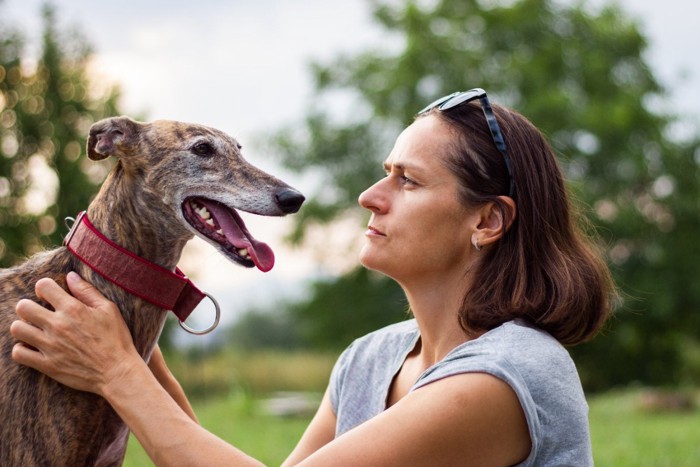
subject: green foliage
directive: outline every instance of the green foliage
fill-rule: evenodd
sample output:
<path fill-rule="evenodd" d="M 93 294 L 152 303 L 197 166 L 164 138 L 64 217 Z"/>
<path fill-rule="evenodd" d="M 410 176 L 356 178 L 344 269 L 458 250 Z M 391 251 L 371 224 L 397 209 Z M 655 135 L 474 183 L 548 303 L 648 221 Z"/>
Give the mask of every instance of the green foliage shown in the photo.
<path fill-rule="evenodd" d="M 210 353 L 191 352 L 184 354 L 173 349 L 166 354 L 166 360 L 170 369 L 182 386 L 189 398 L 195 400 L 216 398 L 237 391 L 241 391 L 259 396 L 281 391 L 309 391 L 321 393 L 325 390 L 331 370 L 337 356 L 333 353 L 323 353 L 298 350 L 242 350 L 229 346 Z"/>
<path fill-rule="evenodd" d="M 337 280 L 319 281 L 312 284 L 312 294 L 309 300 L 291 305 L 290 312 L 299 322 L 302 334 L 307 342 L 317 348 L 326 349 L 342 349 L 351 343 L 354 339 L 379 327 L 409 318 L 405 297 L 399 286 L 390 279 L 362 268 L 358 268 Z"/>
<path fill-rule="evenodd" d="M 86 208 L 108 168 L 107 163 L 88 162 L 81 156 L 89 127 L 95 121 L 105 116 L 118 114 L 116 107 L 118 92 L 116 88 L 98 91 L 88 77 L 88 65 L 91 54 L 89 45 L 78 33 L 59 30 L 54 9 L 46 5 L 43 10 L 44 25 L 40 56 L 35 67 L 24 60 L 25 42 L 20 32 L 0 25 L 0 266 L 10 266 L 41 248 L 59 245 L 65 232 L 62 220 Z"/>
<path fill-rule="evenodd" d="M 699 140 L 679 141 L 671 138 L 677 117 L 662 110 L 667 94 L 645 61 L 646 40 L 639 27 L 615 5 L 594 10 L 581 2 L 572 5 L 548 0 L 491 1 L 459 0 L 391 2 L 378 0 L 373 2 L 375 21 L 386 31 L 388 39 L 381 47 L 312 66 L 317 91 L 304 127 L 280 130 L 275 139 L 283 162 L 289 169 L 312 172 L 320 180 L 318 193 L 296 219 L 295 241 L 302 242 L 307 229 L 355 215 L 357 195 L 381 175 L 381 162 L 399 129 L 410 122 L 415 111 L 434 98 L 456 90 L 483 86 L 495 101 L 517 109 L 543 130 L 557 150 L 571 189 L 605 244 L 613 271 L 626 299 L 608 331 L 591 343 L 573 349 L 587 387 L 597 389 L 636 380 L 652 383 L 700 380 L 697 368 L 688 374 L 685 348 L 700 336 L 700 288 L 695 281 L 700 244 L 693 239 L 698 229 L 699 170 L 698 166 Z M 312 299 L 295 307 L 295 316 L 302 320 L 314 342 L 336 346 L 380 324 L 386 314 L 400 319 L 403 304 L 394 298 L 389 281 L 377 281 L 372 289 L 354 288 L 361 273 L 355 271 L 333 283 L 317 284 Z M 383 312 L 353 322 L 349 319 L 369 303 Z M 354 305 L 351 314 L 338 301 Z"/>
<path fill-rule="evenodd" d="M 254 309 L 243 315 L 230 329 L 228 341 L 232 347 L 244 351 L 267 349 L 295 350 L 309 348 L 336 351 L 343 349 L 359 336 L 381 327 L 410 317 L 405 297 L 399 286 L 391 279 L 363 268 L 358 268 L 343 277 L 317 280 L 310 285 L 311 291 L 309 298 L 293 303 L 276 305 L 266 310 Z"/>
<path fill-rule="evenodd" d="M 302 341 L 297 324 L 290 313 L 279 313 L 276 307 L 268 311 L 251 310 L 242 315 L 230 329 L 227 341 L 237 348 L 250 350 L 257 349 L 281 349 L 288 350 L 302 347 Z"/>

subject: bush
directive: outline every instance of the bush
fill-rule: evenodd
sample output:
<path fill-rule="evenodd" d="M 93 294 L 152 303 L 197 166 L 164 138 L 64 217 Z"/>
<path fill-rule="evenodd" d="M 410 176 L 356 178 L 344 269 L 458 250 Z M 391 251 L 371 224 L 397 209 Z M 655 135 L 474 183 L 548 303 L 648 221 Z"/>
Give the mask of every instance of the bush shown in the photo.
<path fill-rule="evenodd" d="M 225 348 L 208 355 L 197 353 L 184 354 L 174 353 L 166 356 L 169 367 L 182 386 L 189 398 L 200 399 L 220 397 L 242 390 L 255 396 L 268 395 L 274 392 L 283 391 L 323 392 L 327 385 L 331 370 L 337 354 L 302 351 L 290 351 L 286 352 L 277 350 L 243 351 L 230 348 Z"/>

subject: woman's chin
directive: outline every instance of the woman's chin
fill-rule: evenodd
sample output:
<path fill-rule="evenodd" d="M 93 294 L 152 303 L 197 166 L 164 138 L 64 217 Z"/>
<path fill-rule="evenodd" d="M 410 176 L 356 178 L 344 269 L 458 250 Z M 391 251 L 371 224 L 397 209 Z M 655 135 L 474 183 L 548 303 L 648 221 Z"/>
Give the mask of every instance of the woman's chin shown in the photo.
<path fill-rule="evenodd" d="M 368 269 L 373 271 L 382 272 L 381 267 L 382 262 L 377 260 L 379 259 L 376 256 L 371 254 L 364 249 L 360 252 L 359 259 L 359 263 L 364 267 Z"/>
<path fill-rule="evenodd" d="M 375 256 L 365 256 L 361 254 L 359 260 L 360 264 L 367 269 L 375 272 L 380 273 L 389 277 L 394 278 L 394 276 L 390 273 L 391 269 L 386 261 L 382 261 Z"/>

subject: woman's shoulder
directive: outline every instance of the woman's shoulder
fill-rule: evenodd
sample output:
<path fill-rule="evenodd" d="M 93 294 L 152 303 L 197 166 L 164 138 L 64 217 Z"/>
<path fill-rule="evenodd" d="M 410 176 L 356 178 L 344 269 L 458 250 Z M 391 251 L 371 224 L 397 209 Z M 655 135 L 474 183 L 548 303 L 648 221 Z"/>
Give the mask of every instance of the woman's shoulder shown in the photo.
<path fill-rule="evenodd" d="M 486 372 L 505 380 L 512 385 L 517 382 L 525 385 L 536 391 L 535 387 L 556 380 L 576 386 L 580 385 L 575 365 L 566 348 L 548 333 L 522 320 L 513 320 L 505 323 L 487 332 L 478 338 L 469 341 L 453 349 L 445 358 L 422 375 L 420 385 L 455 374 L 470 372 Z"/>
<path fill-rule="evenodd" d="M 505 358 L 517 362 L 524 360 L 531 360 L 540 361 L 544 357 L 569 359 L 569 354 L 565 347 L 547 332 L 521 319 L 506 322 L 487 332 L 478 338 L 457 347 L 452 353 L 457 355 L 470 353 L 489 355 L 500 358 Z"/>

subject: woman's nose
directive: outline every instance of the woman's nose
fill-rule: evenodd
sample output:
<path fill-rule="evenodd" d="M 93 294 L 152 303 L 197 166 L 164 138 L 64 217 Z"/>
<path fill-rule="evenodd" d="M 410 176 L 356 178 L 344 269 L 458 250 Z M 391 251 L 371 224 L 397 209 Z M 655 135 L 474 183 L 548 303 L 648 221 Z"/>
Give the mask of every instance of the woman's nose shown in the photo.
<path fill-rule="evenodd" d="M 360 194 L 358 201 L 359 205 L 364 208 L 374 212 L 380 212 L 385 210 L 387 204 L 386 199 L 381 189 L 381 179 Z"/>

